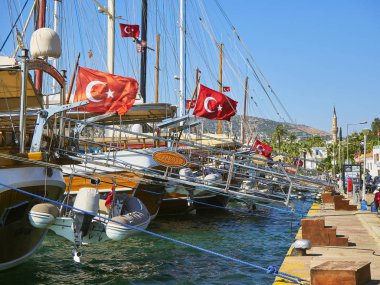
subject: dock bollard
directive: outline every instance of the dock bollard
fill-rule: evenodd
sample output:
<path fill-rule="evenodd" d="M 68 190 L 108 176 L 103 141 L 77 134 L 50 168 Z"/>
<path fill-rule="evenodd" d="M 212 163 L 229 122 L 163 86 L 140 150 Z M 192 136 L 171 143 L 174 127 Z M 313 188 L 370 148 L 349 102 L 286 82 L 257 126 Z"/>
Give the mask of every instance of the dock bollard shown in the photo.
<path fill-rule="evenodd" d="M 297 239 L 293 244 L 293 248 L 291 254 L 289 255 L 294 256 L 305 256 L 306 254 L 306 250 L 311 248 L 312 247 L 311 242 L 310 240 L 304 239 Z"/>

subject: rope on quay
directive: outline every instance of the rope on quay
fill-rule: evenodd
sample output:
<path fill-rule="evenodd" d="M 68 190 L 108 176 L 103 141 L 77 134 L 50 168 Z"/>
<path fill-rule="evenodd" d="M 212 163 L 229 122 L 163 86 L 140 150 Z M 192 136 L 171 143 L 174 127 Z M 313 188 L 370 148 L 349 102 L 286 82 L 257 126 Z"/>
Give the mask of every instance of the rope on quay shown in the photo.
<path fill-rule="evenodd" d="M 304 284 L 305 280 L 299 277 L 289 274 L 278 271 L 277 267 L 273 266 L 268 266 L 267 268 L 242 260 L 232 257 L 213 251 L 194 245 L 172 238 L 159 234 L 150 231 L 134 226 L 122 223 L 109 218 L 94 214 L 72 206 L 51 199 L 35 194 L 26 191 L 6 184 L 0 183 L 0 186 L 2 186 L 23 194 L 31 196 L 41 200 L 46 201 L 59 206 L 63 206 L 82 213 L 95 217 L 100 218 L 109 222 L 111 221 L 118 224 L 128 228 L 148 234 L 155 237 L 159 238 L 191 248 L 212 255 L 231 261 L 254 268 L 260 270 L 264 271 L 268 274 L 272 274 L 295 283 L 298 284 Z"/>

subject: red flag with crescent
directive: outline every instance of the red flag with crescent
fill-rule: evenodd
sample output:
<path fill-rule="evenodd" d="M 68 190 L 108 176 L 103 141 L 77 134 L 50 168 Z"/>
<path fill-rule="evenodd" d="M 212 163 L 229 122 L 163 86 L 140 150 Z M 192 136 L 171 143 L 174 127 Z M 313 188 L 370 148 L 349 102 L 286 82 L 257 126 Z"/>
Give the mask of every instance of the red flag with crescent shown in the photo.
<path fill-rule="evenodd" d="M 270 156 L 271 152 L 272 152 L 272 148 L 268 145 L 264 143 L 263 144 L 260 140 L 256 139 L 254 144 L 252 148 L 252 151 L 256 151 L 255 152 L 263 155 L 267 157 Z"/>
<path fill-rule="evenodd" d="M 136 25 L 122 24 L 120 22 L 121 36 L 124 37 L 129 37 L 138 38 L 140 33 L 139 26 L 140 25 Z"/>
<path fill-rule="evenodd" d="M 131 108 L 135 101 L 138 90 L 138 83 L 135 79 L 124 77 L 87 68 L 80 67 L 78 73 L 74 102 L 77 102 L 85 100 L 89 100 L 90 103 L 80 108 L 82 110 L 93 113 L 111 113 L 116 111 L 119 115 L 123 115 Z"/>
<path fill-rule="evenodd" d="M 295 165 L 293 166 L 302 167 L 304 163 L 303 162 L 303 161 L 297 158 L 296 158 L 293 163 Z"/>
<path fill-rule="evenodd" d="M 186 109 L 191 109 L 195 107 L 195 100 L 188 100 L 184 101 L 186 102 Z"/>
<path fill-rule="evenodd" d="M 193 115 L 207 118 L 213 120 L 225 120 L 229 121 L 231 117 L 236 114 L 237 106 L 238 102 L 219 92 L 211 89 L 202 85 L 200 85 L 199 95 L 194 108 Z"/>

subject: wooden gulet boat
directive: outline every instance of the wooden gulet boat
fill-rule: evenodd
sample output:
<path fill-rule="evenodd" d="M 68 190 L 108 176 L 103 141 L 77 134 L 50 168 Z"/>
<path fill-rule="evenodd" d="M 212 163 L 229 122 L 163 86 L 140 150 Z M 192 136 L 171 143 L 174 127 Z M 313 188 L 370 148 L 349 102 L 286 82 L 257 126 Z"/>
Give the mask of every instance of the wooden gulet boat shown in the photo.
<path fill-rule="evenodd" d="M 23 50 L 18 64 L 15 59 L 3 57 L 0 58 L 0 106 L 1 116 L 0 166 L 0 270 L 10 268 L 27 260 L 40 246 L 46 233 L 45 229 L 33 228 L 28 219 L 28 213 L 31 208 L 41 201 L 35 195 L 58 201 L 62 196 L 66 185 L 64 181 L 61 169 L 54 164 L 48 163 L 55 159 L 45 146 L 50 143 L 44 135 L 45 127 L 55 140 L 56 136 L 51 128 L 47 128 L 47 123 L 52 116 L 85 103 L 79 103 L 59 106 L 46 109 L 42 109 L 42 97 L 37 93 L 33 83 L 29 76 L 28 70 L 41 70 L 52 76 L 61 87 L 61 96 L 63 96 L 66 82 L 64 77 L 53 67 L 41 59 L 28 59 L 28 50 Z M 56 52 L 51 55 L 51 45 L 60 46 L 59 37 L 53 32 L 53 36 L 48 39 L 49 44 L 37 47 L 32 44 L 31 48 L 34 56 L 44 55 L 57 56 Z M 37 31 L 41 37 L 47 36 L 45 31 Z M 19 105 L 20 107 L 19 113 L 16 112 Z"/>

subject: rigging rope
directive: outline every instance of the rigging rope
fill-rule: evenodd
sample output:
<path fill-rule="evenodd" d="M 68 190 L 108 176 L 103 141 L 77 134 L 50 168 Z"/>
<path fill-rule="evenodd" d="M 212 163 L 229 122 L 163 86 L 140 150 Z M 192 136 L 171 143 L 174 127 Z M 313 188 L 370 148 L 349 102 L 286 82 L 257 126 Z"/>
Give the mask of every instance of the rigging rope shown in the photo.
<path fill-rule="evenodd" d="M 259 67 L 257 63 L 254 59 L 252 55 L 249 51 L 245 43 L 241 38 L 236 29 L 222 7 L 218 1 L 219 0 L 214 0 L 214 1 L 218 7 L 223 16 L 230 26 L 233 32 L 236 36 L 239 41 L 242 45 L 243 48 L 246 52 L 254 64 L 267 85 L 267 86 L 278 102 L 286 114 L 289 120 L 293 123 L 294 123 L 294 121 L 284 106 L 279 98 L 276 93 L 271 86 L 268 81 Z"/>
<path fill-rule="evenodd" d="M 12 32 L 21 16 L 29 0 L 26 0 L 26 1 L 23 6 L 20 13 L 19 14 L 17 18 L 9 32 L 0 49 L 0 53 L 2 51 L 11 34 L 12 34 Z"/>

